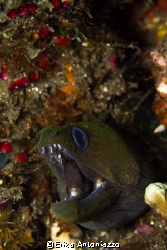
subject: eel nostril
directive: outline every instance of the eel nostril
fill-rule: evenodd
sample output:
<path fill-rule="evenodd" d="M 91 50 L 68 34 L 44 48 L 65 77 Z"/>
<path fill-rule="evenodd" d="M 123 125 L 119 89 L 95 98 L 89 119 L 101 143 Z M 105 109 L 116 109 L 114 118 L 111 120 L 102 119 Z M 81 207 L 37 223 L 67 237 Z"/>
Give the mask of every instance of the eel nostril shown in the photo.
<path fill-rule="evenodd" d="M 45 148 L 43 146 L 40 151 L 42 155 L 43 154 L 44 156 L 45 152 Z"/>
<path fill-rule="evenodd" d="M 56 136 L 60 133 L 58 131 L 53 131 L 51 132 L 51 136 L 57 137 Z"/>

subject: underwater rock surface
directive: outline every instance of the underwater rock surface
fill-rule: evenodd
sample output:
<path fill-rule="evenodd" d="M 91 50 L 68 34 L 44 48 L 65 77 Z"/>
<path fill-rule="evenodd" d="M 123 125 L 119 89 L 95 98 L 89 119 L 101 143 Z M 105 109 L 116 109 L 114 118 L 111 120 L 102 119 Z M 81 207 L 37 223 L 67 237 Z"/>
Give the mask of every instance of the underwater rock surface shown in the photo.
<path fill-rule="evenodd" d="M 0 142 L 1 165 L 0 174 L 0 249 L 11 250 L 45 250 L 47 240 L 66 239 L 70 242 L 119 242 L 122 249 L 136 249 L 140 246 L 148 250 L 157 249 L 165 249 L 166 243 L 166 219 L 152 210 L 119 229 L 113 229 L 98 231 L 87 230 L 74 223 L 59 219 L 51 213 L 50 208 L 55 201 L 60 201 L 56 178 L 52 175 L 45 162 L 31 141 L 41 129 L 48 127 L 56 127 L 80 121 L 86 122 L 95 117 L 104 116 L 105 111 L 112 118 L 105 123 L 114 127 L 123 138 L 133 134 L 136 147 L 141 151 L 143 158 L 155 172 L 158 182 L 165 183 L 167 179 L 166 160 L 167 162 L 166 127 L 167 104 L 166 96 L 167 34 L 166 23 L 167 3 L 162 0 L 131 1 L 71 0 L 38 0 L 12 0 L 8 1 L 2 0 L 0 4 Z M 72 164 L 71 168 L 77 169 Z"/>

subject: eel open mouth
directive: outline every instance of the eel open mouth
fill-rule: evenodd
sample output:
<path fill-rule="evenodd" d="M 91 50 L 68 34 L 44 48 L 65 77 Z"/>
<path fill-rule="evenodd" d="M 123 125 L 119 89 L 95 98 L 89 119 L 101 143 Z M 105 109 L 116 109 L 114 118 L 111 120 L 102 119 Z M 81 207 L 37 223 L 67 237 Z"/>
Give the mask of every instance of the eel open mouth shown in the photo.
<path fill-rule="evenodd" d="M 53 144 L 51 145 L 47 145 L 42 147 L 40 151 L 42 155 L 46 160 L 53 168 L 56 171 L 57 175 L 62 181 L 66 191 L 66 194 L 60 198 L 64 200 L 75 199 L 80 200 L 85 198 L 89 196 L 89 195 L 93 196 L 97 194 L 107 190 L 111 188 L 111 182 L 105 178 L 98 173 L 94 170 L 87 166 L 79 162 L 78 162 L 69 155 L 67 151 L 58 144 Z"/>

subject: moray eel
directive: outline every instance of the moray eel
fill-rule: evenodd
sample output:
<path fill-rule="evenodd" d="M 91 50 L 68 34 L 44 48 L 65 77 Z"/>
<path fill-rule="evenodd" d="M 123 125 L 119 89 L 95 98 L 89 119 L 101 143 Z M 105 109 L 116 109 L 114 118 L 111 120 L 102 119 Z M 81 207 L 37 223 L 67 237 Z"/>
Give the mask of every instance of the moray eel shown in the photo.
<path fill-rule="evenodd" d="M 145 187 L 153 181 L 152 173 L 148 166 L 135 157 L 121 136 L 113 129 L 107 125 L 101 122 L 81 122 L 73 123 L 60 127 L 51 127 L 42 129 L 36 136 L 37 147 L 39 152 L 46 160 L 49 167 L 53 174 L 57 179 L 58 190 L 61 201 L 54 203 L 51 208 L 52 212 L 59 218 L 69 221 L 78 223 L 82 226 L 94 230 L 112 228 L 118 228 L 128 223 L 143 213 L 147 206 L 144 201 L 144 195 Z"/>

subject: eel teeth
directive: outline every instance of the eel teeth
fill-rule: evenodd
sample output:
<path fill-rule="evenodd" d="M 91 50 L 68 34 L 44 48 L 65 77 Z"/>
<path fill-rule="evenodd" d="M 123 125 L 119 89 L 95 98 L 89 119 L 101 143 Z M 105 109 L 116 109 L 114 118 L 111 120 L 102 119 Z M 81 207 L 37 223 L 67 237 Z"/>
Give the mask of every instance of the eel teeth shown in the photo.
<path fill-rule="evenodd" d="M 95 182 L 95 187 L 98 188 L 104 185 L 103 184 L 103 183 L 101 179 L 99 177 Z"/>
<path fill-rule="evenodd" d="M 59 153 L 57 156 L 59 162 L 62 163 L 62 155 Z"/>
<path fill-rule="evenodd" d="M 61 147 L 58 143 L 57 146 L 60 151 L 61 149 Z"/>
<path fill-rule="evenodd" d="M 50 162 L 54 164 L 57 162 L 58 163 L 62 165 L 63 164 L 62 153 L 62 149 L 60 145 L 58 144 L 54 144 L 52 145 L 47 145 L 43 147 L 42 147 L 40 151 L 42 155 L 46 155 L 45 156 L 48 160 Z"/>
<path fill-rule="evenodd" d="M 45 154 L 45 148 L 43 146 L 40 151 L 42 153 L 40 154 Z"/>
<path fill-rule="evenodd" d="M 70 189 L 70 198 L 75 197 L 77 197 L 79 195 L 78 190 L 78 189 L 74 187 Z"/>
<path fill-rule="evenodd" d="M 95 194 L 100 191 L 100 192 L 105 188 L 110 186 L 110 183 L 105 179 L 101 176 L 96 173 L 94 178 L 88 181 L 88 179 L 86 175 L 84 178 L 86 177 L 86 186 L 79 185 L 77 180 L 75 188 L 75 183 L 73 181 L 71 185 L 71 179 L 68 184 L 66 173 L 65 171 L 66 163 L 69 161 L 73 161 L 73 160 L 65 149 L 59 144 L 52 144 L 50 145 L 46 145 L 40 149 L 40 152 L 48 162 L 57 172 L 60 177 L 61 175 L 61 177 L 65 184 L 66 190 L 66 197 L 63 199 L 65 200 L 70 198 L 75 199 L 81 199 L 88 196 L 90 194 Z M 82 179 L 82 175 L 83 173 L 78 172 L 80 178 Z M 76 161 L 76 163 L 78 167 L 79 169 L 79 166 Z M 89 172 L 91 171 L 89 168 Z"/>
<path fill-rule="evenodd" d="M 100 179 L 102 178 L 97 178 L 94 183 L 95 187 L 95 189 L 101 188 L 105 188 L 105 187 L 107 184 L 106 180 Z"/>

